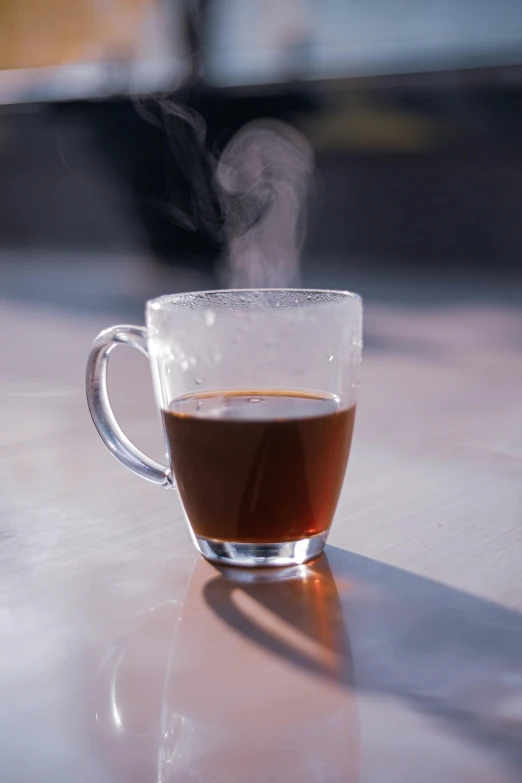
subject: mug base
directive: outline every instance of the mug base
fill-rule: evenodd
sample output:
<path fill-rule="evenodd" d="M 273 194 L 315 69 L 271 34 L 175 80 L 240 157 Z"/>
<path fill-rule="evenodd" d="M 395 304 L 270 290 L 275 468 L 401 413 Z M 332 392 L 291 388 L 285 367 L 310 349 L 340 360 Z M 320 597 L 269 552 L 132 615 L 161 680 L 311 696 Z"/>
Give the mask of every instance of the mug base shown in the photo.
<path fill-rule="evenodd" d="M 289 542 L 271 543 L 261 543 L 227 542 L 196 536 L 196 545 L 200 553 L 208 560 L 222 565 L 252 568 L 253 567 L 280 567 L 303 564 L 319 556 L 325 546 L 328 531 L 312 537 Z"/>

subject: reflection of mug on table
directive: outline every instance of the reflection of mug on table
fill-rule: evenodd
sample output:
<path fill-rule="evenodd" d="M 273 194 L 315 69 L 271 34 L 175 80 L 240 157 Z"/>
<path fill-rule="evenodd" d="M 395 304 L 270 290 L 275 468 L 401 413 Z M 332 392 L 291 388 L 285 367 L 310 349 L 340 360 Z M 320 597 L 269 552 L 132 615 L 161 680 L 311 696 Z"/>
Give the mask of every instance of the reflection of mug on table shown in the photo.
<path fill-rule="evenodd" d="M 270 780 L 286 783 L 324 780 L 347 783 L 358 780 L 359 742 L 355 697 L 350 689 L 353 674 L 350 650 L 335 584 L 325 556 L 311 566 L 296 566 L 293 571 L 221 573 L 203 561 L 197 561 L 174 635 L 163 697 L 159 751 L 158 782 L 163 783 L 208 782 L 217 783 L 265 783 Z"/>

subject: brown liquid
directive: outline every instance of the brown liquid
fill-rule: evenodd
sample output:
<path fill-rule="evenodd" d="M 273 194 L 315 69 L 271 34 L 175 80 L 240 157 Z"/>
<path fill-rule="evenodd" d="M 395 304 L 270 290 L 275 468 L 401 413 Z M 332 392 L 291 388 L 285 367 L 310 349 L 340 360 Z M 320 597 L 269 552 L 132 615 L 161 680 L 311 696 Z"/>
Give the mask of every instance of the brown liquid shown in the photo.
<path fill-rule="evenodd" d="M 339 497 L 351 444 L 355 412 L 355 407 L 341 410 L 334 398 L 297 392 L 269 391 L 226 391 L 183 396 L 175 400 L 163 415 L 173 471 L 186 512 L 196 535 L 222 541 L 264 543 L 291 541 L 316 535 L 329 529 Z"/>

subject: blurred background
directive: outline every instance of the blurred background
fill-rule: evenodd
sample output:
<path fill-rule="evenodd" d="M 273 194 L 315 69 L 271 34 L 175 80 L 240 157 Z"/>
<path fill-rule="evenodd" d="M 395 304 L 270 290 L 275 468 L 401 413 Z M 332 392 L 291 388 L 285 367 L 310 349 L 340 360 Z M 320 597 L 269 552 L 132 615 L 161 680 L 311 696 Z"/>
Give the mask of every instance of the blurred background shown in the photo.
<path fill-rule="evenodd" d="M 366 298 L 416 303 L 462 299 L 496 299 L 516 306 L 520 303 L 522 255 L 522 2 L 513 0 L 130 0 L 0 0 L 0 297 L 78 312 L 117 312 L 141 319 L 144 299 L 162 293 L 235 284 L 225 265 L 231 240 L 257 224 L 274 190 L 288 182 L 284 144 L 273 163 L 269 149 L 239 194 L 241 220 L 230 221 L 230 200 L 224 201 L 216 184 L 216 164 L 242 126 L 267 117 L 286 124 L 275 126 L 307 162 L 310 149 L 314 166 L 297 185 L 296 229 L 290 240 L 276 234 L 265 253 L 278 255 L 280 243 L 295 241 L 299 264 L 268 279 L 274 282 L 358 289 Z M 245 193 L 272 166 L 278 170 L 258 211 L 245 209 Z M 262 285 L 267 274 L 253 274 L 243 279 Z"/>

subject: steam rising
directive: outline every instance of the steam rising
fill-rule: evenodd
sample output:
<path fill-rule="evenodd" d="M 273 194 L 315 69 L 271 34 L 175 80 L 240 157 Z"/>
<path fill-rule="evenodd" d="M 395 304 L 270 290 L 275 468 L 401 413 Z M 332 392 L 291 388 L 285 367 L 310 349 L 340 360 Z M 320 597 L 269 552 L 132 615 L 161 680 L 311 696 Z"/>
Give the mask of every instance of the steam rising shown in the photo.
<path fill-rule="evenodd" d="M 168 211 L 174 220 L 188 230 L 201 229 L 216 243 L 224 248 L 220 271 L 224 284 L 229 287 L 275 287 L 296 284 L 299 280 L 299 255 L 305 235 L 307 198 L 313 170 L 312 148 L 296 130 L 279 121 L 253 121 L 237 132 L 217 160 L 207 149 L 205 124 L 199 113 L 170 99 L 159 102 L 160 116 L 152 115 L 138 102 L 135 107 L 143 118 L 165 129 L 172 154 L 189 185 L 191 202 L 187 210 L 171 204 Z"/>
<path fill-rule="evenodd" d="M 297 284 L 299 277 L 299 254 L 305 234 L 307 197 L 313 165 L 311 148 L 301 135 L 283 122 L 252 122 L 238 132 L 225 149 L 219 161 L 216 174 L 223 207 L 226 245 L 225 283 L 232 287 L 270 287 Z"/>

